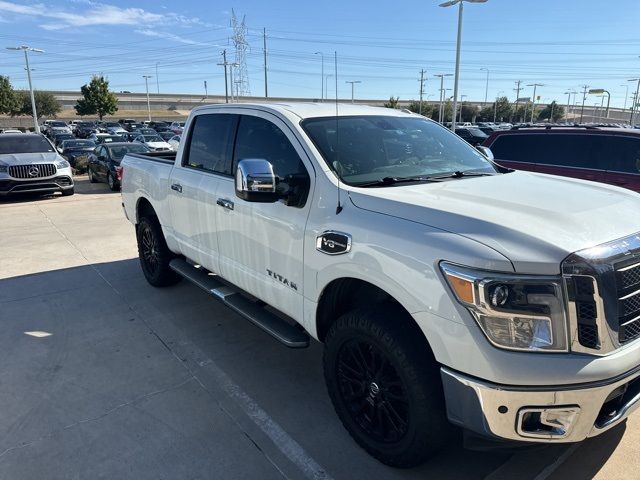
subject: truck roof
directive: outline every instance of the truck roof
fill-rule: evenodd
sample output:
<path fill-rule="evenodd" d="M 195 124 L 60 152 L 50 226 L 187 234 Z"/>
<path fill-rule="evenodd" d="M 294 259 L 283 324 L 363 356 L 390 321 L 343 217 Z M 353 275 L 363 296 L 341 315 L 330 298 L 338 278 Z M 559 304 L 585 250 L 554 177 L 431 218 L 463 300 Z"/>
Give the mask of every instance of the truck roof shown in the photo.
<path fill-rule="evenodd" d="M 294 116 L 300 119 L 323 117 L 331 117 L 336 116 L 336 106 L 335 102 L 318 103 L 310 102 L 290 102 L 286 103 L 243 103 L 221 104 L 211 104 L 198 107 L 192 111 L 200 111 L 215 108 L 216 110 L 220 108 L 249 108 L 275 112 L 289 116 Z M 405 116 L 415 116 L 416 114 L 406 112 L 402 110 L 383 107 L 376 107 L 364 105 L 338 103 L 338 116 L 367 115 Z"/>

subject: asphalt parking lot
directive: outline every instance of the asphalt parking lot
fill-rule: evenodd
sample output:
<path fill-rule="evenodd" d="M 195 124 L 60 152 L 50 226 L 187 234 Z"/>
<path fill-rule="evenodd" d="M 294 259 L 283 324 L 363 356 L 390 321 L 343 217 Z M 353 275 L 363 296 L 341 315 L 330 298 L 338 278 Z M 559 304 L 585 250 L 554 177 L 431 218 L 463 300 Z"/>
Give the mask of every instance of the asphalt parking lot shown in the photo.
<path fill-rule="evenodd" d="M 604 435 L 577 446 L 557 446 L 504 451 L 468 451 L 457 441 L 434 459 L 416 470 L 394 470 L 378 463 L 355 445 L 338 421 L 325 390 L 321 366 L 321 347 L 318 343 L 305 350 L 289 350 L 185 281 L 165 290 L 148 286 L 139 268 L 133 228 L 122 214 L 119 194 L 79 176 L 74 197 L 23 198 L 0 202 L 0 417 L 0 479 L 75 479 L 94 478 L 171 479 L 324 479 L 528 479 L 637 478 L 640 467 L 640 414 Z"/>

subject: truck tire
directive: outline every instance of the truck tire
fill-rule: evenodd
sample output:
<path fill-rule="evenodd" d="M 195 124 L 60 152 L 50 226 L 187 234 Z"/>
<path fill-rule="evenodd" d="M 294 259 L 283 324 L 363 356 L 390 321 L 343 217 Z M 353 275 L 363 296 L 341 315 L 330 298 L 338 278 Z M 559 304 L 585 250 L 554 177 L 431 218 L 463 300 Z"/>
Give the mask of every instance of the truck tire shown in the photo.
<path fill-rule="evenodd" d="M 169 267 L 169 263 L 175 256 L 169 249 L 166 243 L 160 224 L 155 216 L 146 216 L 141 219 L 137 226 L 136 230 L 139 258 L 143 273 L 147 281 L 152 285 L 158 287 L 163 287 L 173 285 L 179 282 L 182 278 Z"/>
<path fill-rule="evenodd" d="M 419 465 L 439 450 L 450 437 L 453 429 L 446 418 L 439 368 L 419 329 L 401 317 L 408 315 L 401 307 L 391 304 L 384 304 L 371 308 L 354 310 L 337 319 L 326 336 L 323 360 L 325 381 L 336 412 L 347 431 L 360 446 L 382 463 L 395 467 L 407 468 Z"/>

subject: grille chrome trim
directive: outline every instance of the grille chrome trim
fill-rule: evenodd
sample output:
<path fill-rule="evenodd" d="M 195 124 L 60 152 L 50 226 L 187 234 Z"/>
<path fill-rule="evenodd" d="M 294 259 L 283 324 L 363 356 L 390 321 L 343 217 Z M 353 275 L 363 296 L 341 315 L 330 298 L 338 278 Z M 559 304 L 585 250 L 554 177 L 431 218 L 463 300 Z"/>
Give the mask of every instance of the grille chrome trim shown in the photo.
<path fill-rule="evenodd" d="M 9 176 L 18 179 L 30 179 L 50 177 L 56 175 L 57 169 L 56 165 L 52 163 L 45 163 L 43 164 L 31 164 L 15 165 L 9 166 L 8 170 Z"/>
<path fill-rule="evenodd" d="M 632 297 L 637 295 L 640 294 L 640 290 L 637 290 L 624 296 L 619 298 L 619 300 L 625 300 Z"/>

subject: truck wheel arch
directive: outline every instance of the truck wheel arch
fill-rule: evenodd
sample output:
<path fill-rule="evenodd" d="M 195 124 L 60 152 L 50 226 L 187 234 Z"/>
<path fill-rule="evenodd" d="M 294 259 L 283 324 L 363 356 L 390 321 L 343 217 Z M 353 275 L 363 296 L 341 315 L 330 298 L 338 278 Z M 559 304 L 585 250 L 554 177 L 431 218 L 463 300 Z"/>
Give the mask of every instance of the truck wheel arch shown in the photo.
<path fill-rule="evenodd" d="M 155 211 L 149 200 L 144 197 L 140 197 L 137 202 L 136 209 L 136 224 L 139 223 L 140 219 L 146 216 L 157 216 Z"/>
<path fill-rule="evenodd" d="M 412 317 L 406 307 L 390 294 L 379 287 L 361 279 L 350 277 L 344 277 L 333 280 L 325 286 L 319 298 L 316 314 L 316 330 L 318 341 L 323 342 L 334 321 L 351 310 L 379 303 L 390 303 L 397 304 L 406 315 L 402 316 L 398 321 L 407 322 L 408 326 L 416 331 L 424 340 L 425 344 L 429 346 L 428 341 L 419 326 Z"/>

